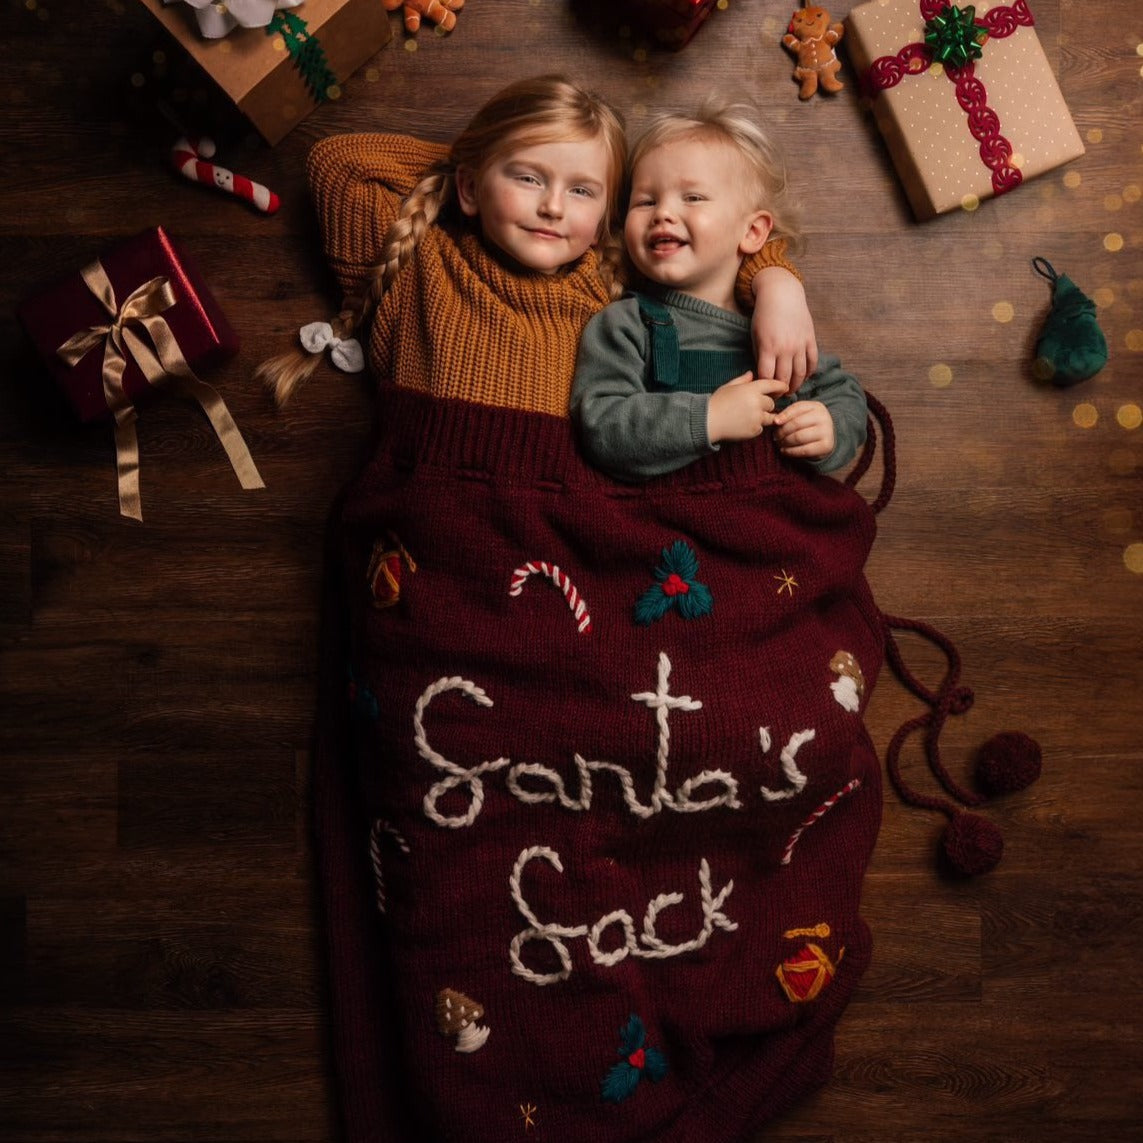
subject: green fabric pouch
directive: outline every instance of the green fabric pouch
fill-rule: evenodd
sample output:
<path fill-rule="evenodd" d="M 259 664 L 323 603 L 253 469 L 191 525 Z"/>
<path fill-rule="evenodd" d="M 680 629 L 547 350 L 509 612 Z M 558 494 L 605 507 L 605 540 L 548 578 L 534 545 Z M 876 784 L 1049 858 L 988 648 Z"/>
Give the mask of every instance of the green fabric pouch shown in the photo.
<path fill-rule="evenodd" d="M 1108 348 L 1105 337 L 1096 319 L 1094 302 L 1083 293 L 1068 276 L 1057 273 L 1046 259 L 1038 256 L 1031 261 L 1035 271 L 1052 283 L 1053 289 L 1051 308 L 1045 320 L 1036 344 L 1034 370 L 1038 379 L 1050 381 L 1056 387 L 1068 387 L 1093 376 L 1108 361 Z"/>

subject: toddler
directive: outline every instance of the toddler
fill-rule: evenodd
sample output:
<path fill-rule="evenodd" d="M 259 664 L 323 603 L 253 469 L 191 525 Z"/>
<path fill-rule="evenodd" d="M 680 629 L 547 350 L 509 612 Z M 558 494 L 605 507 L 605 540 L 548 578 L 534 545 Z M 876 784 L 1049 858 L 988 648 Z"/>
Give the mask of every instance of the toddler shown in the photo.
<path fill-rule="evenodd" d="M 670 472 L 719 448 L 722 442 L 752 439 L 770 425 L 781 453 L 827 473 L 848 464 L 865 440 L 867 412 L 863 390 L 833 356 L 825 356 L 803 385 L 755 375 L 748 320 L 739 309 L 735 287 L 743 262 L 761 250 L 776 227 L 786 236 L 795 230 L 781 155 L 745 105 L 708 103 L 693 116 L 667 115 L 658 118 L 632 149 L 630 194 L 625 226 L 627 254 L 647 287 L 609 305 L 588 324 L 580 346 L 571 405 L 589 460 L 618 479 L 639 480 Z"/>

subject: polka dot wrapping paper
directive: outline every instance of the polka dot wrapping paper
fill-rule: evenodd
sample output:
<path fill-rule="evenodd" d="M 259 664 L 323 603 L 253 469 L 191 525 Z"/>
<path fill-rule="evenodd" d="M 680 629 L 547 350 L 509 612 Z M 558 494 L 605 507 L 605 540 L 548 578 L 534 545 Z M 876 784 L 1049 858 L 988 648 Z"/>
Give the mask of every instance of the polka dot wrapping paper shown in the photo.
<path fill-rule="evenodd" d="M 913 211 L 919 222 L 955 209 L 974 209 L 985 199 L 1017 188 L 1025 181 L 1081 156 L 1085 150 L 1034 27 L 1034 14 L 1026 0 L 958 7 L 939 0 L 871 0 L 854 8 L 846 19 L 848 50 Z"/>
<path fill-rule="evenodd" d="M 172 4 L 159 0 L 139 0 L 177 41 L 181 49 L 201 68 L 270 145 L 276 144 L 322 102 L 340 97 L 340 85 L 391 39 L 389 17 L 379 0 L 307 0 L 301 7 L 277 13 L 281 20 L 264 27 L 236 28 L 222 39 L 205 39 L 200 33 L 193 8 L 185 4 Z"/>

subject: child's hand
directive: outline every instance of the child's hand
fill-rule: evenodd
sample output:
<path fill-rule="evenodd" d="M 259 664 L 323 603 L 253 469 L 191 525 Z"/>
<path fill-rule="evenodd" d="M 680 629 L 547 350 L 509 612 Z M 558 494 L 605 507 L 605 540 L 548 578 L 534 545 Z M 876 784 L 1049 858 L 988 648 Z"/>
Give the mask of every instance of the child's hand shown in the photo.
<path fill-rule="evenodd" d="M 790 457 L 805 459 L 817 459 L 831 455 L 836 445 L 836 436 L 832 417 L 827 407 L 819 401 L 796 401 L 773 418 L 776 439 L 782 453 Z"/>
<path fill-rule="evenodd" d="M 764 428 L 774 422 L 775 397 L 784 395 L 787 390 L 786 383 L 775 379 L 756 380 L 750 371 L 724 384 L 712 394 L 708 406 L 707 422 L 708 436 L 712 444 L 727 440 L 747 440 L 759 436 Z"/>
<path fill-rule="evenodd" d="M 752 321 L 752 336 L 758 363 L 757 374 L 787 382 L 790 394 L 797 392 L 807 377 L 817 369 L 818 353 L 813 320 L 807 304 L 803 287 L 796 277 L 780 267 L 769 267 L 759 272 L 752 281 L 755 299 Z"/>

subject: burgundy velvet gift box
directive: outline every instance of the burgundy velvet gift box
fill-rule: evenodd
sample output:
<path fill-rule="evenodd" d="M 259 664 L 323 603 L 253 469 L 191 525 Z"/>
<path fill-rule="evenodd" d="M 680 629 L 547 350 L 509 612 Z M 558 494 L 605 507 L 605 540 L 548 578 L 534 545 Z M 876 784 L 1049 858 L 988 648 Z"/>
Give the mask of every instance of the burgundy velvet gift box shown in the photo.
<path fill-rule="evenodd" d="M 100 254 L 98 259 L 114 292 L 114 309 L 122 310 L 133 293 L 156 276 L 168 280 L 176 302 L 161 312 L 186 363 L 196 372 L 209 370 L 238 351 L 238 338 L 191 259 L 162 227 L 155 227 L 120 243 Z M 92 421 L 111 416 L 103 380 L 104 353 L 102 343 L 94 345 L 72 366 L 57 351 L 78 332 L 110 326 L 113 318 L 77 271 L 18 305 L 19 320 L 81 420 Z M 130 352 L 126 353 L 121 386 L 128 400 L 135 405 L 152 396 L 157 388 L 148 381 Z"/>
<path fill-rule="evenodd" d="M 630 18 L 662 45 L 677 50 L 686 45 L 717 6 L 715 0 L 625 0 L 624 8 Z"/>

